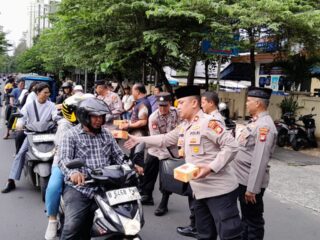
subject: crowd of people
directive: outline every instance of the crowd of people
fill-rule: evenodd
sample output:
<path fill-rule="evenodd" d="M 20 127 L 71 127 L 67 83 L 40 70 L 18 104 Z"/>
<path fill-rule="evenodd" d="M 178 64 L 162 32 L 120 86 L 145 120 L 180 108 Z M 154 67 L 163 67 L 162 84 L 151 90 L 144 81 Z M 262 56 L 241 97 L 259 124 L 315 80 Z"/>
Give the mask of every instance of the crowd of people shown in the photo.
<path fill-rule="evenodd" d="M 140 175 L 139 190 L 141 194 L 141 204 L 146 205 L 154 205 L 153 192 L 162 162 L 169 158 L 182 159 L 199 167 L 199 173 L 190 182 L 192 193 L 188 195 L 190 215 L 190 225 L 176 228 L 179 234 L 203 240 L 219 239 L 264 239 L 263 195 L 269 181 L 269 168 L 268 163 L 274 150 L 277 132 L 273 122 L 267 111 L 271 89 L 253 87 L 249 89 L 246 106 L 252 118 L 246 126 L 237 130 L 236 136 L 226 127 L 224 118 L 218 110 L 219 98 L 217 92 L 202 92 L 198 86 L 189 86 L 177 88 L 174 95 L 163 91 L 161 86 L 154 87 L 153 94 L 148 96 L 145 85 L 138 83 L 125 87 L 122 98 L 114 92 L 106 80 L 95 81 L 94 94 L 84 93 L 82 86 L 68 82 L 62 83 L 62 91 L 55 104 L 49 100 L 50 88 L 46 83 L 35 83 L 24 91 L 24 81 L 20 79 L 16 81 L 9 79 L 4 88 L 4 100 L 6 108 L 7 131 L 3 139 L 8 139 L 13 125 L 16 134 L 17 150 L 3 193 L 8 193 L 16 188 L 16 182 L 20 177 L 28 147 L 28 141 L 23 131 L 25 125 L 36 121 L 46 122 L 55 121 L 59 124 L 56 136 L 56 151 L 45 199 L 48 222 L 45 239 L 55 239 L 58 225 L 57 216 L 61 194 L 65 203 L 65 222 L 60 239 L 90 239 L 90 230 L 92 223 L 95 204 L 92 198 L 95 188 L 84 184 L 86 173 L 84 169 L 68 169 L 67 164 L 74 159 L 83 159 L 88 167 L 94 168 L 123 163 L 125 154 L 110 132 L 116 128 L 129 132 L 129 140 L 123 145 L 133 153 L 137 144 L 147 144 L 147 153 L 134 160 L 135 171 Z M 168 213 L 171 192 L 164 188 L 159 180 L 162 197 L 154 213 L 157 217 Z M 16 122 L 11 118 L 13 108 L 19 108 L 22 115 Z M 125 120 L 118 126 L 113 126 L 113 120 Z M 240 203 L 241 219 L 237 204 L 238 199 Z M 175 99 L 178 107 L 172 105 Z"/>

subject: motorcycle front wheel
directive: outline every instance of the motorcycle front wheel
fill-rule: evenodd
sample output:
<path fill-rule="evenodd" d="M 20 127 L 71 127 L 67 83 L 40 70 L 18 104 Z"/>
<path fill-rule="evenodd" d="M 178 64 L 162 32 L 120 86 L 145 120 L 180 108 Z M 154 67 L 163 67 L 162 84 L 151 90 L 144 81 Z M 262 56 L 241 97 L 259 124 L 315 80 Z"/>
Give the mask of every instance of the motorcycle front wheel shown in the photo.
<path fill-rule="evenodd" d="M 304 141 L 300 138 L 294 138 L 292 141 L 291 145 L 292 145 L 293 150 L 298 151 L 302 148 L 302 143 Z"/>
<path fill-rule="evenodd" d="M 277 137 L 277 145 L 280 147 L 284 147 L 286 145 L 288 136 L 287 131 L 281 130 L 280 130 Z"/>

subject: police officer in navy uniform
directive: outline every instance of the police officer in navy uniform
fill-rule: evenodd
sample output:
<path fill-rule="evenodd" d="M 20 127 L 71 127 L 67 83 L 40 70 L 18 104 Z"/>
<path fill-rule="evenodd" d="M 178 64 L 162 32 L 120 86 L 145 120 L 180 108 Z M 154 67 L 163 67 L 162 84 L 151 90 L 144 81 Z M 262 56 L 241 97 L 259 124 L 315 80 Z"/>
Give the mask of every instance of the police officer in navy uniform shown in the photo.
<path fill-rule="evenodd" d="M 130 139 L 125 144 L 126 147 L 130 148 L 141 142 L 147 143 L 150 146 L 168 147 L 175 145 L 179 147 L 179 155 L 185 158 L 186 163 L 191 163 L 199 167 L 199 173 L 190 182 L 193 193 L 196 199 L 195 203 L 196 225 L 198 232 L 197 238 L 201 240 L 216 240 L 218 235 L 221 240 L 241 240 L 241 223 L 237 206 L 238 188 L 238 183 L 229 163 L 233 160 L 237 152 L 238 147 L 237 143 L 229 131 L 226 131 L 225 127 L 212 117 L 204 113 L 200 107 L 200 88 L 196 86 L 187 86 L 176 89 L 176 95 L 178 99 L 178 109 L 181 119 L 184 120 L 177 128 L 166 134 L 157 135 L 146 137 L 138 137 L 130 135 Z"/>
<path fill-rule="evenodd" d="M 263 200 L 264 191 L 268 184 L 269 180 L 269 167 L 268 163 L 274 151 L 277 137 L 277 131 L 273 121 L 267 110 L 272 89 L 252 87 L 249 90 L 246 105 L 248 111 L 253 118 L 247 125 L 237 132 L 236 139 L 239 145 L 239 151 L 236 157 L 233 165 L 239 184 L 239 198 L 242 215 L 242 225 L 243 227 L 242 240 L 259 240 L 264 238 L 264 223 L 263 213 L 264 209 Z"/>

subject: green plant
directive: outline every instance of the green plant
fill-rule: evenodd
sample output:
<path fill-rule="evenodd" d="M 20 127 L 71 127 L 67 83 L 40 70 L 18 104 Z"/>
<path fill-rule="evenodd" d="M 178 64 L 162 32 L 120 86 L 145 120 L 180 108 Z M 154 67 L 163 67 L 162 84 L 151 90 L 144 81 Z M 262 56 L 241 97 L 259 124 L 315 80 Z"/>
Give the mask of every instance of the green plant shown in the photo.
<path fill-rule="evenodd" d="M 290 112 L 294 115 L 295 115 L 297 110 L 303 108 L 303 106 L 299 106 L 298 101 L 298 96 L 290 95 L 291 96 L 286 96 L 281 102 L 279 105 L 280 109 L 281 107 L 282 115 L 286 113 Z"/>

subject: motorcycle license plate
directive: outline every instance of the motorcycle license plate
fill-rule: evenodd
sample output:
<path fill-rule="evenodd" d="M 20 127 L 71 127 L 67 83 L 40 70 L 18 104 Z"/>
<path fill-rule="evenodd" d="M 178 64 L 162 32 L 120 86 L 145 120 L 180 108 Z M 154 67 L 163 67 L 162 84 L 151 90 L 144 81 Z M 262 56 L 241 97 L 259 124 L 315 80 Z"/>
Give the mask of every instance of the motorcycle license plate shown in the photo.
<path fill-rule="evenodd" d="M 110 205 L 112 206 L 118 204 L 126 202 L 133 201 L 140 199 L 141 199 L 141 196 L 137 188 L 135 187 L 130 187 L 128 188 L 124 188 L 110 191 L 106 192 L 106 195 Z"/>
<path fill-rule="evenodd" d="M 50 142 L 54 141 L 55 137 L 55 135 L 53 134 L 42 134 L 38 135 L 34 135 L 32 139 L 34 143 L 35 142 Z"/>

